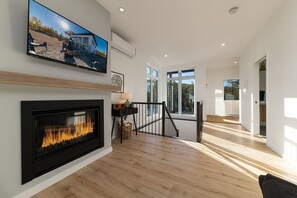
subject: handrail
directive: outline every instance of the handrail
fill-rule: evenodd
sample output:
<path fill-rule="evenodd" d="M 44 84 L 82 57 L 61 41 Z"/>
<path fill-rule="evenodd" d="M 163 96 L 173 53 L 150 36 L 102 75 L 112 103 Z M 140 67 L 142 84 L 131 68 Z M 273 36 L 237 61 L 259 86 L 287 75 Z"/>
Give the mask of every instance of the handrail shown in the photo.
<path fill-rule="evenodd" d="M 137 130 L 140 130 L 148 126 L 157 122 L 161 120 L 161 118 L 156 120 L 155 120 L 144 125 L 137 128 Z"/>
<path fill-rule="evenodd" d="M 165 109 L 172 124 L 176 132 L 177 136 L 178 138 L 179 136 L 179 131 L 176 126 L 174 122 L 168 109 L 166 105 L 165 104 Z"/>
<path fill-rule="evenodd" d="M 162 136 L 165 136 L 165 101 L 163 101 L 162 104 Z"/>
<path fill-rule="evenodd" d="M 132 102 L 132 104 L 141 104 L 154 105 L 161 105 L 164 103 L 155 103 L 141 102 Z"/>
<path fill-rule="evenodd" d="M 132 102 L 132 106 L 133 105 L 139 109 L 138 114 L 136 117 L 137 123 L 138 121 L 137 127 L 137 131 L 144 130 L 141 132 L 157 135 L 178 137 L 179 135 L 179 131 L 176 126 L 165 103 L 165 101 L 161 102 L 163 103 L 153 102 L 150 103 L 146 102 Z M 173 127 L 171 132 L 169 135 L 168 131 L 165 131 L 166 121 L 167 117 L 168 117 Z M 165 116 L 167 112 L 168 116 Z"/>

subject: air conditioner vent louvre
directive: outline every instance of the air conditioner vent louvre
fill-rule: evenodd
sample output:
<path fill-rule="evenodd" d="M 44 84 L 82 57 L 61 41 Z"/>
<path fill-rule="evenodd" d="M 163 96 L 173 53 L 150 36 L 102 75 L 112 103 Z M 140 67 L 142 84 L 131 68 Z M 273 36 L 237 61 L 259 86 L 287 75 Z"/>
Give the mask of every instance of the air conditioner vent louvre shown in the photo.
<path fill-rule="evenodd" d="M 136 48 L 134 47 L 126 41 L 114 33 L 112 33 L 111 39 L 112 37 L 111 48 L 118 52 L 131 58 L 134 58 L 136 55 Z"/>

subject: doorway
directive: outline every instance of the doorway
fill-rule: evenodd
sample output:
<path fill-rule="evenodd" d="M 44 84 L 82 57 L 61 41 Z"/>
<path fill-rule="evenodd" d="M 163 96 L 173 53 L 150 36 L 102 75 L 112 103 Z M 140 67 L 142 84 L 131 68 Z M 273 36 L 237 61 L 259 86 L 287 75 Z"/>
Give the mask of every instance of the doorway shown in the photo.
<path fill-rule="evenodd" d="M 266 92 L 266 58 L 259 62 L 259 104 L 260 106 L 259 110 L 260 126 L 260 135 L 264 137 L 266 137 Z"/>
<path fill-rule="evenodd" d="M 267 67 L 268 66 L 267 62 L 267 58 L 266 56 L 257 62 L 256 62 L 254 67 L 253 82 L 252 103 L 253 104 L 252 109 L 252 130 L 253 135 L 258 135 L 262 137 L 266 137 L 266 113 L 267 107 L 266 103 L 267 99 Z"/>

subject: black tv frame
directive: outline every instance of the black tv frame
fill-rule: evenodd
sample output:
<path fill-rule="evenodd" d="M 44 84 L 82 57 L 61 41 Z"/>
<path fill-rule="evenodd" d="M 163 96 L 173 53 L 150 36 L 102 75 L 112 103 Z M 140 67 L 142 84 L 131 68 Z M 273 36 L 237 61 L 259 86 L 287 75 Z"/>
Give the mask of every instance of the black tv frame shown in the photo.
<path fill-rule="evenodd" d="M 93 69 L 78 65 L 69 63 L 55 59 L 41 56 L 40 55 L 36 55 L 29 53 L 28 46 L 29 29 L 30 11 L 30 2 L 31 0 L 28 0 L 28 9 L 27 26 L 27 35 L 26 39 L 27 43 L 27 55 L 40 59 L 46 60 L 48 61 L 60 63 L 70 66 L 79 68 L 91 71 L 98 73 L 107 73 L 108 62 L 109 48 L 109 42 L 96 34 L 90 31 L 76 23 L 60 14 L 38 2 L 36 0 L 32 0 L 33 1 L 41 6 L 62 17 L 72 23 L 84 29 L 94 35 L 107 42 L 107 46 L 106 63 L 105 72 L 95 70 Z"/>

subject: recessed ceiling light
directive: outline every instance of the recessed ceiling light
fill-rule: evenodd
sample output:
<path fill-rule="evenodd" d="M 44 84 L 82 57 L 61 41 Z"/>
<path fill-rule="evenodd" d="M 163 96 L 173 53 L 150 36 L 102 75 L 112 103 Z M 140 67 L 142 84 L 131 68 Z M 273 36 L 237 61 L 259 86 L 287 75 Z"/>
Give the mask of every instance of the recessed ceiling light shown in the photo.
<path fill-rule="evenodd" d="M 227 45 L 224 43 L 222 43 L 221 46 L 224 47 Z"/>
<path fill-rule="evenodd" d="M 239 62 L 235 61 L 234 60 L 234 64 L 237 64 Z"/>
<path fill-rule="evenodd" d="M 166 54 L 163 56 L 166 58 L 169 56 Z"/>
<path fill-rule="evenodd" d="M 237 13 L 239 8 L 237 7 L 232 7 L 229 11 L 230 14 L 234 14 Z"/>
<path fill-rule="evenodd" d="M 120 6 L 119 11 L 123 13 L 124 11 L 125 13 L 125 10 L 122 6 L 121 8 Z"/>

